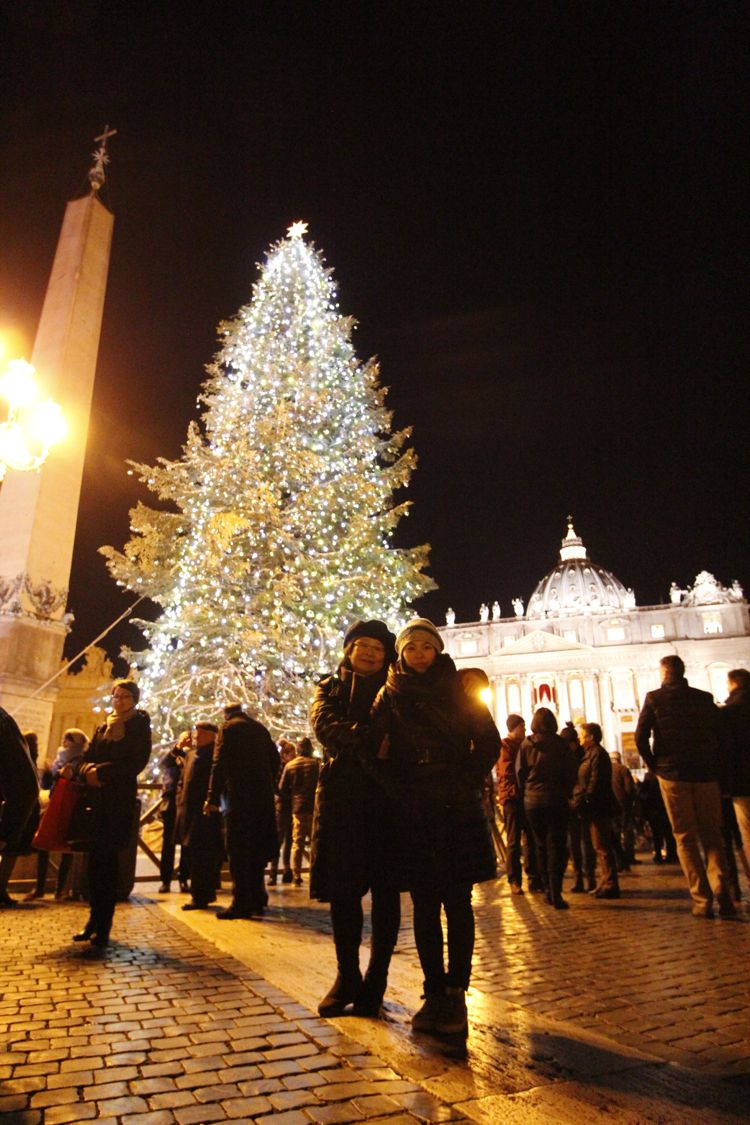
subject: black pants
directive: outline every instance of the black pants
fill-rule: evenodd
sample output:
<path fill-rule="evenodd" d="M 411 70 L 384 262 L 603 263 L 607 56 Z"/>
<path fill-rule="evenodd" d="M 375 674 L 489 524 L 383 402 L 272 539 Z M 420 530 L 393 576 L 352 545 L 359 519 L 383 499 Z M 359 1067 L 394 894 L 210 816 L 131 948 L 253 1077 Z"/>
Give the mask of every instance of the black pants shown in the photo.
<path fill-rule="evenodd" d="M 89 855 L 88 875 L 89 881 L 89 896 L 91 919 L 95 930 L 101 937 L 109 934 L 114 913 L 117 893 L 118 871 L 118 848 L 106 845 L 95 845 Z"/>
<path fill-rule="evenodd" d="M 400 923 L 400 893 L 392 888 L 373 888 L 371 894 L 371 935 L 370 958 L 366 976 L 384 989 L 392 953 L 397 940 Z M 347 980 L 357 979 L 360 971 L 359 956 L 363 925 L 362 899 L 358 896 L 331 900 L 330 908 L 339 974 Z"/>
<path fill-rule="evenodd" d="M 219 847 L 201 842 L 194 845 L 187 846 L 183 845 L 181 851 L 181 864 L 184 859 L 189 872 L 191 897 L 196 904 L 203 906 L 215 901 L 217 891 L 220 884 L 220 876 L 223 854 Z"/>
<path fill-rule="evenodd" d="M 241 914 L 263 914 L 265 899 L 265 887 L 264 880 L 265 860 L 257 858 L 256 852 L 251 848 L 246 848 L 230 841 L 229 848 L 229 866 L 233 884 L 233 892 L 232 909 Z"/>
<path fill-rule="evenodd" d="M 568 840 L 571 858 L 577 879 L 587 878 L 593 883 L 595 878 L 596 862 L 596 854 L 587 828 L 583 824 L 577 811 L 573 811 L 569 813 L 568 828 Z"/>
<path fill-rule="evenodd" d="M 566 840 L 568 821 L 568 810 L 565 806 L 549 806 L 527 807 L 525 812 L 536 841 L 540 870 L 546 881 L 548 896 L 551 902 L 557 901 L 561 896 L 563 873 L 567 859 Z"/>
<path fill-rule="evenodd" d="M 162 884 L 169 886 L 175 874 L 174 868 L 176 847 L 175 838 L 176 806 L 175 800 L 170 798 L 161 816 L 163 827 L 163 837 L 160 861 L 160 875 Z M 187 865 L 181 849 L 179 866 L 177 872 L 180 883 L 187 882 L 188 878 Z"/>
<path fill-rule="evenodd" d="M 426 889 L 412 890 L 414 936 L 424 977 L 424 995 L 440 993 L 447 987 L 469 988 L 475 933 L 474 916 L 471 902 L 472 884 L 458 884 L 442 889 Z M 445 909 L 448 944 L 448 966 L 446 971 L 444 960 L 444 943 L 440 909 Z"/>
<path fill-rule="evenodd" d="M 523 805 L 518 799 L 503 801 L 503 821 L 505 830 L 507 855 L 506 862 L 506 875 L 509 883 L 521 885 L 522 879 L 522 846 L 525 842 L 524 869 L 530 884 L 538 878 L 538 866 L 535 843 L 524 815 Z"/>

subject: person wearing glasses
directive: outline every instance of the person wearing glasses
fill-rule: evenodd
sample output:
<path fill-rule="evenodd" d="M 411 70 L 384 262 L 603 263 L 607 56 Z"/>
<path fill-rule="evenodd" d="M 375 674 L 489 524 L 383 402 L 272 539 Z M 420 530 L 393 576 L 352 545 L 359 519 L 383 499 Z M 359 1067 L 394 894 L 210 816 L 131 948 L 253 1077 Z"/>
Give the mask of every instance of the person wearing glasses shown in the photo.
<path fill-rule="evenodd" d="M 388 970 L 400 923 L 400 890 L 397 873 L 389 859 L 389 798 L 378 780 L 378 762 L 367 771 L 365 763 L 370 708 L 385 680 L 389 664 L 395 656 L 395 637 L 381 620 L 354 621 L 345 634 L 343 658 L 336 672 L 322 680 L 316 690 L 311 709 L 311 725 L 326 754 L 316 792 L 311 849 L 310 898 L 329 903 L 338 969 L 334 983 L 317 1008 L 322 1016 L 342 1015 L 349 1007 L 354 1015 L 378 1017 L 386 987 Z M 371 890 L 371 940 L 369 964 L 363 980 L 359 960 L 363 923 L 362 898 Z"/>

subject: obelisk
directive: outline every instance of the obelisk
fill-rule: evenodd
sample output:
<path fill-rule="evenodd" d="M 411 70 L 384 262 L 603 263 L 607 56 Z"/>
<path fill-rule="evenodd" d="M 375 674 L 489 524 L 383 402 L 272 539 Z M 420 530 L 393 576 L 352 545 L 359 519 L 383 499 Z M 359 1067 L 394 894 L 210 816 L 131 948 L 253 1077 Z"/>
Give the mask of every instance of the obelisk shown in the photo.
<path fill-rule="evenodd" d="M 56 690 L 55 684 L 38 691 L 58 670 L 71 617 L 66 611 L 72 557 L 113 230 L 113 215 L 98 198 L 105 176 L 107 139 L 116 131 L 107 129 L 95 139 L 98 145 L 89 174 L 89 193 L 67 204 L 31 359 L 44 390 L 61 405 L 69 430 L 68 437 L 51 451 L 45 465 L 36 472 L 8 471 L 0 489 L 0 703 L 17 718 L 20 727 L 37 731 L 43 756 L 47 742 Z"/>

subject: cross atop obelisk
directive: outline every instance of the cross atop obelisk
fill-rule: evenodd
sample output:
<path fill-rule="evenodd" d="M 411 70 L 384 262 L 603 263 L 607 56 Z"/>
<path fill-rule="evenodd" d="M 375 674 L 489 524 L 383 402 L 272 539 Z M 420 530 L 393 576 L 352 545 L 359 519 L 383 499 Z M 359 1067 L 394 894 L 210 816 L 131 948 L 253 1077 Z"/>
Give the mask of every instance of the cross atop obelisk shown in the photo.
<path fill-rule="evenodd" d="M 108 139 L 117 133 L 117 129 L 111 129 L 106 124 L 101 135 L 94 138 L 95 143 L 99 143 L 99 148 L 92 154 L 93 164 L 88 174 L 88 178 L 93 192 L 99 192 L 105 181 L 105 166 L 110 162 L 106 149 Z"/>

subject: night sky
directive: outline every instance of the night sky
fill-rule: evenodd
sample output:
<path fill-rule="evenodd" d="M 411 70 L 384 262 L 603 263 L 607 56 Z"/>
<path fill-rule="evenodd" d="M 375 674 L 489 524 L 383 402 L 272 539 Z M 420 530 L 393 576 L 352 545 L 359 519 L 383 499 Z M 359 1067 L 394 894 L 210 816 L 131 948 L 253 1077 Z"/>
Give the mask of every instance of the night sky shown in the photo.
<path fill-rule="evenodd" d="M 361 359 L 378 354 L 396 427 L 411 425 L 420 463 L 408 494 L 414 509 L 400 531 L 400 544 L 433 543 L 431 571 L 440 588 L 418 605 L 439 623 L 450 604 L 461 621 L 477 619 L 479 602 L 500 599 L 504 616 L 556 562 L 569 510 L 592 558 L 635 589 L 639 605 L 665 601 L 671 580 L 685 587 L 703 568 L 748 588 L 748 397 L 744 253 L 747 5 L 730 3 L 269 3 L 185 3 L 5 2 L 0 19 L 5 58 L 0 179 L 0 330 L 20 333 L 17 350 L 29 356 L 66 200 L 84 193 L 93 141 L 106 122 L 115 128 L 105 200 L 115 213 L 114 239 L 71 587 L 76 624 L 66 650 L 72 656 L 133 600 L 113 585 L 96 547 L 128 538 L 128 508 L 150 495 L 126 474 L 125 461 L 178 457 L 207 363 L 217 349 L 216 325 L 248 301 L 258 262 L 294 219 L 304 219 L 338 280 L 341 310 L 358 318 L 355 346 Z M 138 636 L 128 627 L 109 638 L 110 652 Z"/>

